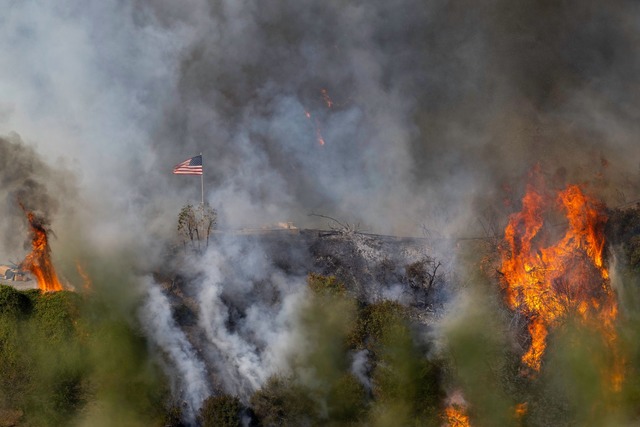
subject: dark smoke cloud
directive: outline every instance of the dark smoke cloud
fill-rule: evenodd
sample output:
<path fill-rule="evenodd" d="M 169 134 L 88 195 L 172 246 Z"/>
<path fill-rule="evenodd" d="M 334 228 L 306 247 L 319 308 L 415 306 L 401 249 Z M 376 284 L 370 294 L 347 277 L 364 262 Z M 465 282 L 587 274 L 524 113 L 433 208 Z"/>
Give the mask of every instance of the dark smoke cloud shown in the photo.
<path fill-rule="evenodd" d="M 6 262 L 8 257 L 12 257 L 13 262 L 19 261 L 25 250 L 29 245 L 25 243 L 31 240 L 28 224 L 24 210 L 35 213 L 46 226 L 59 211 L 60 201 L 66 199 L 69 204 L 73 204 L 72 195 L 74 184 L 73 176 L 67 171 L 55 169 L 48 165 L 33 148 L 25 145 L 17 134 L 4 138 L 0 138 L 0 202 L 0 216 L 2 220 L 0 224 L 0 262 Z"/>

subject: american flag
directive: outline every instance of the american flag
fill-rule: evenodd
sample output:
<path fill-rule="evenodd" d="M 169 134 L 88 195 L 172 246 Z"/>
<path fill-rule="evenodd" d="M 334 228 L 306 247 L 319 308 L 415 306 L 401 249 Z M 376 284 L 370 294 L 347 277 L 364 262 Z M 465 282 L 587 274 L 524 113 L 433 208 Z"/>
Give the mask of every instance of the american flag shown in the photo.
<path fill-rule="evenodd" d="M 202 155 L 198 155 L 184 161 L 175 166 L 173 170 L 173 174 L 196 175 L 203 175 Z"/>

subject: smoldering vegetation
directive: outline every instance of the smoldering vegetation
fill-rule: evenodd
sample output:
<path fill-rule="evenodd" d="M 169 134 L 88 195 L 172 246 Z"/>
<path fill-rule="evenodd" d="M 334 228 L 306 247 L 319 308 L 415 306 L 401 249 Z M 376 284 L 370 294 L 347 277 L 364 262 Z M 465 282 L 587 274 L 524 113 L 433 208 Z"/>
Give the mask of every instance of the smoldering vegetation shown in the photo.
<path fill-rule="evenodd" d="M 427 254 L 424 239 L 407 239 L 331 230 L 280 230 L 248 233 L 222 233 L 215 234 L 206 252 L 200 256 L 190 250 L 185 253 L 180 252 L 155 274 L 158 285 L 172 301 L 171 312 L 178 326 L 197 350 L 197 358 L 207 365 L 207 380 L 213 390 L 237 396 L 247 405 L 250 397 L 272 377 L 290 373 L 289 360 L 299 347 L 304 349 L 308 338 L 300 324 L 303 308 L 311 295 L 306 282 L 326 279 L 363 306 L 375 305 L 390 301 L 399 307 L 410 306 L 423 324 L 440 313 L 451 290 L 445 287 L 446 268 Z M 183 368 L 177 364 L 176 379 L 183 389 L 191 386 L 178 372 Z M 201 400 L 185 399 L 189 407 L 198 408 Z M 359 362 L 361 368 L 366 365 L 366 358 Z M 166 354 L 171 358 L 170 349 L 165 347 Z"/>
<path fill-rule="evenodd" d="M 384 424 L 394 417 L 418 422 L 423 414 L 429 414 L 424 422 L 437 423 L 441 418 L 438 412 L 442 392 L 439 385 L 441 374 L 428 338 L 437 310 L 441 314 L 445 296 L 445 270 L 425 254 L 421 239 L 407 239 L 316 230 L 276 230 L 248 235 L 229 233 L 217 234 L 206 252 L 200 255 L 191 251 L 181 254 L 156 274 L 157 287 L 172 301 L 171 314 L 180 330 L 196 350 L 196 358 L 204 362 L 213 397 L 203 402 L 182 397 L 183 407 L 198 409 L 202 404 L 201 418 L 208 410 L 212 418 L 226 411 L 225 406 L 215 406 L 221 396 L 236 396 L 243 414 L 236 413 L 235 420 L 266 425 L 295 425 L 333 422 L 342 423 L 364 422 L 370 418 Z M 184 391 L 191 386 L 180 373 L 183 369 L 159 340 L 151 339 L 163 351 L 171 365 L 168 371 Z M 428 399 L 424 408 L 417 401 L 423 398 Z M 381 397 L 376 407 L 373 393 Z M 366 293 L 366 283 L 371 283 L 370 291 Z"/>

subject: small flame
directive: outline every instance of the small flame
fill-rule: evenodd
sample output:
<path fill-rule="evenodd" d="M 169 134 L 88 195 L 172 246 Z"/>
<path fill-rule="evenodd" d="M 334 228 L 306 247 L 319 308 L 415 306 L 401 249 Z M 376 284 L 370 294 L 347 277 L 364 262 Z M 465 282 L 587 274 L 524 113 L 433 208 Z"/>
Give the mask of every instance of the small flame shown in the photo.
<path fill-rule="evenodd" d="M 616 359 L 611 376 L 613 388 L 618 388 L 622 362 L 618 356 L 615 344 L 617 337 L 614 324 L 617 317 L 617 301 L 615 293 L 610 285 L 609 273 L 604 264 L 603 253 L 605 244 L 604 227 L 607 221 L 603 204 L 585 195 L 579 186 L 571 185 L 557 194 L 555 201 L 544 191 L 530 184 L 522 201 L 522 211 L 511 215 L 505 231 L 505 244 L 501 247 L 502 257 L 502 268 L 505 300 L 512 309 L 521 311 L 529 320 L 528 331 L 531 338 L 530 347 L 522 357 L 523 364 L 535 372 L 540 370 L 542 357 L 546 348 L 548 331 L 564 316 L 573 311 L 585 323 L 600 331 Z M 567 222 L 567 229 L 563 237 L 554 244 L 550 244 L 550 228 L 545 226 L 545 217 L 553 206 L 564 212 Z"/>
<path fill-rule="evenodd" d="M 462 406 L 455 404 L 453 404 L 445 408 L 445 423 L 444 427 L 470 427 L 470 422 L 469 417 Z"/>
<path fill-rule="evenodd" d="M 30 271 L 36 278 L 40 289 L 45 292 L 62 291 L 63 287 L 56 274 L 50 255 L 50 248 L 48 244 L 48 231 L 45 227 L 42 220 L 36 216 L 33 212 L 26 211 L 23 206 L 32 232 L 32 250 L 21 263 L 21 268 Z"/>
<path fill-rule="evenodd" d="M 514 413 L 516 418 L 522 418 L 527 413 L 528 409 L 528 405 L 525 401 L 524 403 L 520 403 L 515 406 Z"/>
<path fill-rule="evenodd" d="M 321 88 L 321 94 L 324 101 L 327 107 L 328 108 L 332 108 L 334 103 L 333 102 L 329 96 L 327 90 L 323 88 L 322 90 Z"/>

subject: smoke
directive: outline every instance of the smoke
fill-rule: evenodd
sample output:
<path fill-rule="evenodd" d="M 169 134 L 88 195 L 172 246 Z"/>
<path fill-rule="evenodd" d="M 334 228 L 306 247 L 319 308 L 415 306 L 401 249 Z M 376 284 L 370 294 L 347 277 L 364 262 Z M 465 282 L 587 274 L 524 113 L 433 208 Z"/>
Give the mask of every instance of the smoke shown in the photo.
<path fill-rule="evenodd" d="M 319 223 L 306 215 L 310 212 L 326 213 L 380 233 L 416 234 L 421 224 L 455 235 L 476 228 L 478 216 L 504 199 L 503 184 L 518 187 L 525 172 L 538 161 L 556 181 L 593 181 L 593 188 L 617 204 L 637 197 L 637 104 L 631 95 L 638 75 L 634 52 L 636 6 L 627 0 L 603 7 L 578 8 L 575 1 L 545 7 L 534 1 L 451 4 L 442 1 L 404 0 L 398 3 L 286 2 L 276 4 L 192 1 L 179 7 L 166 2 L 110 2 L 84 9 L 75 0 L 34 10 L 31 4 L 13 3 L 4 19 L 2 74 L 4 99 L 0 124 L 5 133 L 16 129 L 50 158 L 72 164 L 100 217 L 96 234 L 127 238 L 123 229 L 141 228 L 140 217 L 154 218 L 146 227 L 163 237 L 174 212 L 185 199 L 198 200 L 198 184 L 193 177 L 169 177 L 170 166 L 200 152 L 204 153 L 206 198 L 220 209 L 221 221 L 228 226 L 255 225 L 290 220 L 304 226 Z M 326 144 L 318 144 L 318 132 Z"/>
<path fill-rule="evenodd" d="M 574 14 L 577 2 L 542 7 L 534 2 L 453 5 L 446 2 L 406 0 L 398 3 L 288 2 L 275 4 L 215 2 L 204 6 L 208 13 L 190 21 L 195 29 L 192 41 L 182 50 L 176 90 L 179 95 L 166 105 L 164 126 L 156 129 L 157 148 L 175 160 L 186 153 L 204 152 L 210 200 L 221 205 L 224 220 L 233 224 L 262 224 L 286 219 L 309 224 L 309 211 L 322 211 L 381 232 L 414 233 L 422 222 L 452 234 L 476 225 L 478 210 L 503 200 L 502 184 L 520 183 L 527 170 L 539 161 L 547 174 L 559 181 L 595 181 L 594 188 L 617 203 L 638 196 L 634 181 L 638 167 L 625 153 L 639 153 L 633 137 L 636 133 L 637 106 L 628 96 L 636 78 L 633 50 L 634 30 L 628 17 L 638 12 L 630 1 Z M 185 22 L 186 17 L 161 3 L 142 6 L 164 22 Z M 317 143 L 319 131 L 326 144 Z M 330 109 L 323 94 L 332 98 Z M 617 26 L 619 18 L 630 26 Z"/>
<path fill-rule="evenodd" d="M 205 356 L 209 366 L 213 367 L 217 377 L 226 392 L 237 395 L 246 400 L 272 375 L 287 372 L 287 355 L 299 341 L 298 332 L 295 323 L 306 290 L 304 277 L 289 276 L 273 267 L 263 249 L 257 243 L 228 241 L 210 249 L 195 268 L 201 271 L 203 278 L 197 291 L 199 324 L 206 337 L 203 347 L 207 350 Z"/>
<path fill-rule="evenodd" d="M 365 388 L 369 393 L 372 389 L 371 380 L 368 371 L 370 368 L 368 359 L 369 355 L 367 350 L 362 350 L 353 354 L 353 358 L 351 367 L 351 371 Z"/>
<path fill-rule="evenodd" d="M 197 356 L 192 346 L 181 329 L 177 325 L 171 314 L 171 307 L 170 302 L 157 285 L 149 281 L 146 286 L 145 302 L 141 312 L 141 319 L 144 329 L 148 335 L 162 350 L 167 352 L 170 366 L 176 369 L 172 379 L 174 396 L 180 396 L 179 399 L 187 404 L 184 415 L 186 419 L 193 423 L 195 420 L 197 411 L 205 399 L 211 395 L 211 391 L 206 381 L 206 373 L 204 364 Z"/>
<path fill-rule="evenodd" d="M 545 6 L 533 1 L 450 4 L 444 1 L 403 0 L 392 5 L 385 2 L 281 2 L 277 4 L 191 1 L 178 7 L 168 2 L 106 2 L 87 8 L 71 0 L 60 5 L 42 7 L 14 2 L 3 19 L 3 55 L 0 69 L 4 98 L 0 110 L 0 132 L 18 131 L 51 159 L 72 166 L 100 219 L 94 233 L 104 240 L 127 237 L 129 230 L 144 226 L 155 235 L 165 236 L 174 211 L 187 199 L 197 200 L 199 187 L 193 177 L 169 177 L 170 166 L 200 152 L 204 153 L 206 198 L 220 209 L 222 223 L 230 227 L 291 220 L 301 225 L 315 225 L 308 212 L 326 213 L 377 232 L 415 234 L 421 224 L 456 235 L 476 227 L 478 215 L 504 199 L 503 184 L 517 187 L 527 169 L 540 161 L 546 174 L 560 182 L 589 180 L 613 204 L 636 198 L 638 106 L 632 95 L 638 77 L 635 50 L 637 6 L 628 0 L 601 6 L 578 7 L 577 1 Z M 154 219 L 142 225 L 141 217 Z"/>

